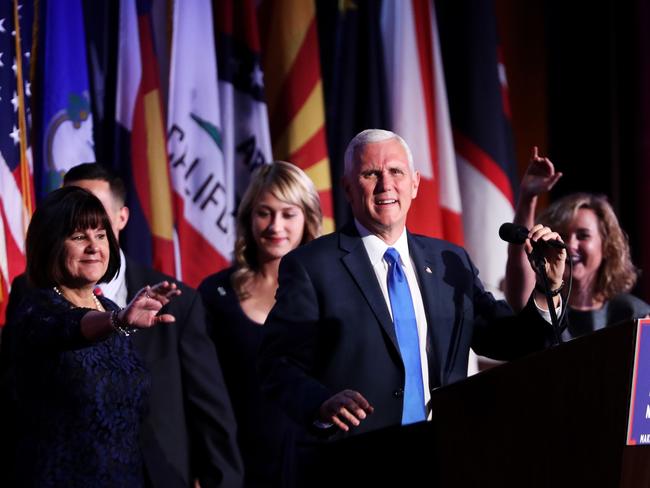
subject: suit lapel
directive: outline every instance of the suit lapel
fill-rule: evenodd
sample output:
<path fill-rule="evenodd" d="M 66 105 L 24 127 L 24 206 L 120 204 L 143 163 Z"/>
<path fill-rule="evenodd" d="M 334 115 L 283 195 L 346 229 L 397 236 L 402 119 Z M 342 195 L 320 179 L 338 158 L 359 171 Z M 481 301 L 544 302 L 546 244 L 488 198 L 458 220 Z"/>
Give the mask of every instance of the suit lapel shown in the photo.
<path fill-rule="evenodd" d="M 427 320 L 427 337 L 426 341 L 430 387 L 432 388 L 440 385 L 441 377 L 439 351 L 443 350 L 441 342 L 445 342 L 440 335 L 440 331 L 435 322 L 437 313 L 444 309 L 444 305 L 440 300 L 440 292 L 439 288 L 443 278 L 439 260 L 434 260 L 435 256 L 431 256 L 408 232 L 409 252 L 417 275 L 425 313 Z"/>
<path fill-rule="evenodd" d="M 373 313 L 397 350 L 399 351 L 398 345 L 393 323 L 384 296 L 382 292 L 362 241 L 356 232 L 356 228 L 350 229 L 349 226 L 340 233 L 339 241 L 341 249 L 348 253 L 343 256 L 342 261 L 345 266 L 363 294 Z"/>
<path fill-rule="evenodd" d="M 139 265 L 132 260 L 127 258 L 127 264 L 125 276 L 127 291 L 127 304 L 131 301 L 137 292 L 144 286 L 144 278 L 139 270 Z M 151 363 L 151 356 L 155 351 L 151 338 L 151 329 L 137 332 L 131 336 L 132 342 L 147 363 Z"/>
<path fill-rule="evenodd" d="M 131 301 L 137 291 L 141 288 L 138 283 L 137 275 L 135 267 L 135 263 L 131 260 L 127 258 L 126 263 L 127 263 L 125 276 L 127 293 L 127 303 Z"/>

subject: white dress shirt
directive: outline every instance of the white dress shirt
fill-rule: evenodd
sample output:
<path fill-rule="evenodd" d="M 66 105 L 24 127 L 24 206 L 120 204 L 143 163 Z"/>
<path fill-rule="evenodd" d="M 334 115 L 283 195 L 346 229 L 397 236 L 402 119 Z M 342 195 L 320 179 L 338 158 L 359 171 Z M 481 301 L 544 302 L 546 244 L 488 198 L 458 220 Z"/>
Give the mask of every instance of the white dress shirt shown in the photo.
<path fill-rule="evenodd" d="M 127 304 L 128 291 L 126 285 L 126 269 L 127 265 L 125 255 L 120 248 L 120 267 L 119 271 L 111 281 L 107 283 L 102 283 L 98 285 L 102 289 L 102 294 L 117 304 L 121 308 L 125 308 Z"/>
<path fill-rule="evenodd" d="M 360 235 L 383 294 L 388 310 L 392 317 L 392 311 L 387 284 L 388 265 L 384 258 L 384 254 L 389 247 L 395 248 L 399 254 L 402 267 L 407 279 L 413 303 L 416 318 L 424 394 L 425 405 L 427 405 L 430 399 L 428 361 L 426 352 L 427 322 L 423 301 L 413 263 L 410 257 L 406 228 L 401 235 L 393 245 L 389 245 L 366 229 L 355 219 L 355 225 Z M 429 411 L 428 419 L 432 418 Z"/>

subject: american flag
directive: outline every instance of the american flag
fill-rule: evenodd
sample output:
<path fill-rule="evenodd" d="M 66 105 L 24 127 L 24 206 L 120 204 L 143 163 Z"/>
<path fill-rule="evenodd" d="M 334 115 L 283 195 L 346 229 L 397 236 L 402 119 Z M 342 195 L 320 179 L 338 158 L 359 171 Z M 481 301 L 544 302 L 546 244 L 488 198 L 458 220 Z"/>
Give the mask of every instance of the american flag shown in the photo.
<path fill-rule="evenodd" d="M 33 176 L 31 154 L 28 138 L 30 123 L 30 114 L 28 108 L 30 95 L 29 76 L 29 68 L 33 12 L 31 3 L 19 4 L 18 0 L 2 0 L 0 4 L 0 217 L 2 225 L 0 225 L 0 324 L 4 324 L 5 311 L 10 285 L 15 276 L 23 272 L 25 267 L 25 255 L 24 242 L 27 226 L 33 210 L 34 199 Z"/>

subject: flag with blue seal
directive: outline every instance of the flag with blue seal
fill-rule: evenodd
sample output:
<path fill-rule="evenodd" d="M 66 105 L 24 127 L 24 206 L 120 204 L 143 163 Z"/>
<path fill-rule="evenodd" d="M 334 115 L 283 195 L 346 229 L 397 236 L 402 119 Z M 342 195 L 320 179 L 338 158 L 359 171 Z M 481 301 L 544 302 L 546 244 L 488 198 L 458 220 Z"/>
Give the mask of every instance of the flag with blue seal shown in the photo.
<path fill-rule="evenodd" d="M 89 84 L 86 51 L 86 44 L 81 0 L 50 0 L 41 5 L 43 36 L 43 99 L 42 103 L 43 129 L 38 161 L 40 177 L 37 183 L 37 195 L 41 196 L 61 185 L 63 176 L 68 169 L 80 163 L 95 161 L 93 134 L 93 125 L 89 92 Z"/>

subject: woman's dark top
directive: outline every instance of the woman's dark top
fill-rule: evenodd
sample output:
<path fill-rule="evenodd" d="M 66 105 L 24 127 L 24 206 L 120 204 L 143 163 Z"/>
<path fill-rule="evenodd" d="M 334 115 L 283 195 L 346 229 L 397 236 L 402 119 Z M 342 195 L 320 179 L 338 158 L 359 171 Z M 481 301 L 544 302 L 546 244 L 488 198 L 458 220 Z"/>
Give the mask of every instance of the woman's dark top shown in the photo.
<path fill-rule="evenodd" d="M 217 348 L 219 358 L 237 422 L 239 445 L 245 465 L 245 487 L 272 487 L 281 486 L 282 463 L 287 436 L 291 426 L 290 421 L 278 406 L 266 399 L 260 388 L 260 384 L 257 372 L 257 358 L 263 332 L 263 326 L 249 319 L 242 309 L 238 298 L 231 284 L 231 278 L 234 268 L 229 268 L 206 278 L 198 288 L 210 316 L 211 333 Z"/>
<path fill-rule="evenodd" d="M 650 305 L 631 294 L 624 293 L 615 296 L 604 304 L 602 308 L 597 310 L 582 311 L 573 309 L 569 307 L 568 312 L 568 324 L 562 335 L 564 340 L 569 340 L 626 320 L 644 317 L 650 313 Z"/>
<path fill-rule="evenodd" d="M 19 308 L 12 324 L 11 360 L 12 370 L 10 378 L 19 423 L 16 458 L 16 475 L 19 486 L 58 487 L 143 487 L 142 459 L 138 443 L 139 427 L 148 398 L 150 383 L 149 375 L 132 346 L 130 338 L 114 333 L 100 342 L 90 342 L 81 335 L 80 320 L 90 309 L 76 307 L 49 288 L 31 291 Z M 117 309 L 117 305 L 103 297 L 99 297 L 105 310 Z"/>

